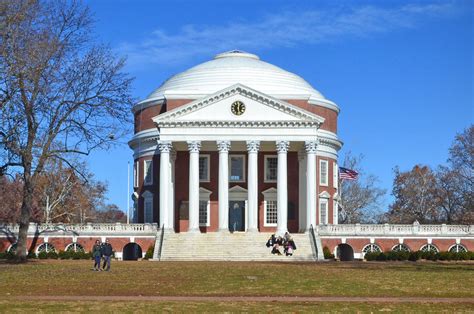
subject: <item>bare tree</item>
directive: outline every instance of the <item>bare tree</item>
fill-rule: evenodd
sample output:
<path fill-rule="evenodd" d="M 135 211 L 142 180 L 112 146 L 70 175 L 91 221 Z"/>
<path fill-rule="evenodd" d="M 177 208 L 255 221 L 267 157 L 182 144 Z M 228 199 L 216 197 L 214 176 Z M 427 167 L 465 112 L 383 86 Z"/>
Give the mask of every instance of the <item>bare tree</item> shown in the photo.
<path fill-rule="evenodd" d="M 437 172 L 437 184 L 439 205 L 444 214 L 445 219 L 447 223 L 455 223 L 470 224 L 474 223 L 474 127 L 472 125 L 461 133 L 456 135 L 455 139 L 449 151 L 449 166 L 440 166 Z"/>
<path fill-rule="evenodd" d="M 106 148 L 111 144 L 111 133 L 118 139 L 129 127 L 129 113 L 133 101 L 130 94 L 131 79 L 123 72 L 124 60 L 116 58 L 107 47 L 95 44 L 92 36 L 92 19 L 88 8 L 77 1 L 65 1 L 5 0 L 0 2 L 0 142 L 2 148 L 0 152 L 1 172 L 16 171 L 21 172 L 23 183 L 21 213 L 19 221 L 20 228 L 17 253 L 19 261 L 26 261 L 26 249 L 27 231 L 31 216 L 35 191 L 38 178 L 43 171 L 47 161 L 53 158 L 60 159 L 75 170 L 74 155 L 88 155 L 93 149 Z"/>
<path fill-rule="evenodd" d="M 416 220 L 422 223 L 436 223 L 440 221 L 441 217 L 438 206 L 437 185 L 435 173 L 427 166 L 416 165 L 411 171 L 402 172 L 397 168 L 395 168 L 395 176 L 393 190 L 392 194 L 394 195 L 395 199 L 394 203 L 390 205 L 389 211 L 386 216 L 389 222 L 394 223 L 412 223 Z"/>
<path fill-rule="evenodd" d="M 366 174 L 361 165 L 363 158 L 361 155 L 354 157 L 349 151 L 345 156 L 343 166 L 350 169 L 357 171 L 359 175 L 358 179 L 353 181 L 340 180 L 340 192 L 341 200 L 340 204 L 341 208 L 339 212 L 339 223 L 348 223 L 371 222 L 377 220 L 380 210 L 380 204 L 386 192 L 385 190 L 377 187 L 377 177 L 370 174 Z"/>

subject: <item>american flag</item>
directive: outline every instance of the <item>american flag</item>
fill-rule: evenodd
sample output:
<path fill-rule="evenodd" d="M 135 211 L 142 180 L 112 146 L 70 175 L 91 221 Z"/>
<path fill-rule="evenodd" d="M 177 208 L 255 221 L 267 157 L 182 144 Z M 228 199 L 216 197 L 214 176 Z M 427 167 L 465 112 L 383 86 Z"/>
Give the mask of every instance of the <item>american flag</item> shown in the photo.
<path fill-rule="evenodd" d="M 343 180 L 357 180 L 359 173 L 356 171 L 346 168 L 343 167 L 339 167 L 339 178 Z"/>

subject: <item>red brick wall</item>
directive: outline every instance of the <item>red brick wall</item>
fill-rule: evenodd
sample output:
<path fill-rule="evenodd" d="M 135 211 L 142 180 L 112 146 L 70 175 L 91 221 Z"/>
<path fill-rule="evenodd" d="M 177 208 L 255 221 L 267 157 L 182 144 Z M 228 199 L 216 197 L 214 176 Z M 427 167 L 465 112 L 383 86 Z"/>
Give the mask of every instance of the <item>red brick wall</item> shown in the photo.
<path fill-rule="evenodd" d="M 310 104 L 305 100 L 284 100 L 287 102 L 298 107 L 322 117 L 326 119 L 325 120 L 321 127 L 322 130 L 326 130 L 337 134 L 337 121 L 338 113 L 335 111 L 328 108 Z"/>
<path fill-rule="evenodd" d="M 154 105 L 156 106 L 151 106 L 146 108 L 142 110 L 136 111 L 134 115 L 134 132 L 136 133 L 145 130 L 150 129 L 154 129 L 155 127 L 154 122 L 153 124 L 152 118 L 164 112 L 165 112 L 166 109 L 164 105 Z"/>
<path fill-rule="evenodd" d="M 184 105 L 193 101 L 195 100 L 193 99 L 168 99 L 170 100 L 166 100 L 166 111 L 170 111 L 174 109 Z"/>
<path fill-rule="evenodd" d="M 146 191 L 150 191 L 153 195 L 153 212 L 154 222 L 159 222 L 159 179 L 160 159 L 160 155 L 153 155 L 149 156 L 141 157 L 134 160 L 134 163 L 133 168 L 138 160 L 139 163 L 138 172 L 139 177 L 138 180 L 138 187 L 134 187 L 134 191 L 139 195 L 138 206 L 138 222 L 143 224 L 144 220 L 144 204 L 143 193 Z M 153 168 L 153 183 L 150 185 L 144 185 L 144 160 L 152 160 Z"/>

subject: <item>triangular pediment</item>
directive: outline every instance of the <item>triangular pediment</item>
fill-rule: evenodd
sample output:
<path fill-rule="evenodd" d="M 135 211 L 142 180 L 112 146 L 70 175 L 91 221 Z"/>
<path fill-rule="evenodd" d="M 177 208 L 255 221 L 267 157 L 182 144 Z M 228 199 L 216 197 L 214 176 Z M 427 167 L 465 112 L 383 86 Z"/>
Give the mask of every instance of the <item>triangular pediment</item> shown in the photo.
<path fill-rule="evenodd" d="M 152 118 L 157 127 L 175 127 L 184 126 L 197 127 L 220 126 L 224 127 L 233 126 L 252 126 L 265 127 L 292 126 L 296 127 L 300 126 L 317 127 L 324 122 L 324 118 L 281 100 L 279 100 L 260 92 L 252 89 L 241 84 L 236 84 L 225 89 L 172 110 Z M 239 114 L 232 110 L 233 104 L 238 101 L 244 104 L 245 109 Z"/>

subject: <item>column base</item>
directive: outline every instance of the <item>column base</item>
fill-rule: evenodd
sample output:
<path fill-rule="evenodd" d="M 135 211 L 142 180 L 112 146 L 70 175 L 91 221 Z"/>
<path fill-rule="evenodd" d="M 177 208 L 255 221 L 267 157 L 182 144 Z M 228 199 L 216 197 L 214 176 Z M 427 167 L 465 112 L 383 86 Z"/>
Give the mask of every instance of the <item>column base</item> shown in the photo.
<path fill-rule="evenodd" d="M 250 228 L 245 232 L 250 233 L 258 233 L 259 232 L 258 228 Z"/>
<path fill-rule="evenodd" d="M 277 236 L 283 237 L 288 230 L 277 230 L 275 234 Z"/>
<path fill-rule="evenodd" d="M 217 233 L 218 232 L 223 233 L 230 233 L 229 229 L 227 228 L 221 228 L 223 229 L 218 229 Z"/>
<path fill-rule="evenodd" d="M 199 228 L 195 229 L 196 228 L 192 229 L 188 229 L 187 233 L 194 234 L 199 234 L 201 233 Z"/>

